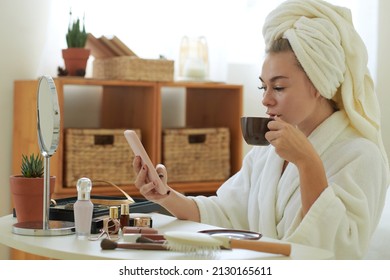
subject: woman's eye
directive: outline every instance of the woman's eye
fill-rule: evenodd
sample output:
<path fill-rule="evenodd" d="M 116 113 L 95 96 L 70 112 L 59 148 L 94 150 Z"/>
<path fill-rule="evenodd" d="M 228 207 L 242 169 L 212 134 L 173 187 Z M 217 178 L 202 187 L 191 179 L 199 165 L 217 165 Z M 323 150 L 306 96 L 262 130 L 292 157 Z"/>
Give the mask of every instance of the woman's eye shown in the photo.
<path fill-rule="evenodd" d="M 278 95 L 284 91 L 285 89 L 285 87 L 277 86 L 273 86 L 271 89 L 266 89 L 268 88 L 264 85 L 261 86 L 258 86 L 258 88 L 263 96 L 263 99 L 266 94 L 267 94 L 267 90 L 268 90 L 268 94 L 272 94 L 273 93 Z"/>
<path fill-rule="evenodd" d="M 277 91 L 283 91 L 284 89 L 284 87 L 274 87 L 274 90 Z"/>

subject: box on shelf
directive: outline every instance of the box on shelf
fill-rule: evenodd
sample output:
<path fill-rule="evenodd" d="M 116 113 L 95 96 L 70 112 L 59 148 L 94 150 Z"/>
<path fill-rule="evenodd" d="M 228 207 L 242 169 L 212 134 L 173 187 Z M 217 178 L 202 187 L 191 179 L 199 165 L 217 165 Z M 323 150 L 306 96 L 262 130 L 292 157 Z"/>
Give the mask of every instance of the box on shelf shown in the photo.
<path fill-rule="evenodd" d="M 116 36 L 102 36 L 97 38 L 92 34 L 88 32 L 86 47 L 90 49 L 92 55 L 95 59 L 93 63 L 93 69 L 92 74 L 93 78 L 102 79 L 124 80 L 141 81 L 171 82 L 174 78 L 174 61 L 165 59 L 143 59 L 139 57 L 123 42 Z"/>
<path fill-rule="evenodd" d="M 104 79 L 135 80 L 133 81 L 152 81 L 171 82 L 174 78 L 174 63 L 172 60 L 162 59 L 144 59 L 133 56 L 116 56 L 118 57 L 103 58 L 95 59 L 93 63 L 93 78 Z"/>
<path fill-rule="evenodd" d="M 163 132 L 163 162 L 167 169 L 169 182 L 206 181 L 226 180 L 230 175 L 230 136 L 228 128 L 176 128 L 174 129 L 165 129 Z"/>
<path fill-rule="evenodd" d="M 125 129 L 85 129 L 69 128 L 64 130 L 65 136 L 64 147 L 65 151 L 64 178 L 65 187 L 76 187 L 77 180 L 82 177 L 87 177 L 94 181 L 106 181 L 118 185 L 133 184 L 135 179 L 135 175 L 132 168 L 132 164 L 134 156 L 125 138 L 123 133 Z M 134 129 L 139 137 L 141 137 L 141 130 Z M 106 184 L 99 182 L 99 186 Z"/>

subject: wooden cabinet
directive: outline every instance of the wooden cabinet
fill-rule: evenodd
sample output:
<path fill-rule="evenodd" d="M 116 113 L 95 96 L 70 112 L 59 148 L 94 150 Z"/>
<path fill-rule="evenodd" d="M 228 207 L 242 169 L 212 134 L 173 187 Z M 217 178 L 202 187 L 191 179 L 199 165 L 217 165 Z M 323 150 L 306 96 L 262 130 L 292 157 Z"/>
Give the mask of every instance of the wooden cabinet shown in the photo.
<path fill-rule="evenodd" d="M 150 157 L 155 164 L 161 162 L 162 142 L 162 91 L 163 87 L 172 88 L 183 88 L 185 93 L 185 125 L 195 128 L 208 127 L 229 127 L 230 133 L 231 175 L 239 170 L 242 158 L 242 138 L 240 128 L 240 119 L 242 115 L 243 101 L 243 91 L 241 85 L 232 85 L 221 83 L 205 83 L 173 82 L 169 83 L 87 79 L 86 78 L 55 78 L 61 114 L 61 129 L 60 142 L 57 151 L 50 161 L 51 174 L 56 176 L 56 182 L 54 198 L 76 196 L 76 190 L 74 186 L 65 186 L 63 174 L 64 152 L 64 100 L 68 86 L 98 86 L 102 88 L 102 100 L 100 109 L 100 128 L 140 128 L 142 133 L 142 141 Z M 24 153 L 39 152 L 37 136 L 36 111 L 36 101 L 38 80 L 14 81 L 14 100 L 13 157 L 12 168 L 13 174 L 20 173 L 21 155 Z M 222 182 L 221 181 L 202 182 L 170 183 L 170 186 L 183 193 L 200 194 L 213 194 Z M 109 186 L 94 186 L 93 191 L 94 195 L 119 195 L 118 190 Z M 139 196 L 137 189 L 133 186 L 120 186 L 132 196 Z"/>

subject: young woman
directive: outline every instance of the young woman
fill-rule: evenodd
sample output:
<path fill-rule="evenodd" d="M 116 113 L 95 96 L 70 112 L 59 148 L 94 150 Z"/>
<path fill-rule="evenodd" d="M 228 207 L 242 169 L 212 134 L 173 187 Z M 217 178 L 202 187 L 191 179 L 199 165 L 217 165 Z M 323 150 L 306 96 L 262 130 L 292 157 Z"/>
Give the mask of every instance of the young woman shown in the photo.
<path fill-rule="evenodd" d="M 336 258 L 360 258 L 364 256 L 372 234 L 380 218 L 389 181 L 388 164 L 380 133 L 379 110 L 371 79 L 367 69 L 367 58 L 365 46 L 353 27 L 349 10 L 316 0 L 294 0 L 284 2 L 267 17 L 263 30 L 267 49 L 260 77 L 260 89 L 263 95 L 263 105 L 267 107 L 267 112 L 274 120 L 269 123 L 270 131 L 265 135 L 271 145 L 264 147 L 255 147 L 245 156 L 241 170 L 225 182 L 212 197 L 186 197 L 167 186 L 168 173 L 161 164 L 156 168 L 167 188 L 167 194 L 161 195 L 155 191 L 155 182 L 146 182 L 147 169 L 137 156 L 134 161 L 134 169 L 138 174 L 135 185 L 146 198 L 160 204 L 180 219 L 187 219 L 229 228 L 244 229 L 260 232 L 265 236 L 322 248 L 333 251 Z"/>

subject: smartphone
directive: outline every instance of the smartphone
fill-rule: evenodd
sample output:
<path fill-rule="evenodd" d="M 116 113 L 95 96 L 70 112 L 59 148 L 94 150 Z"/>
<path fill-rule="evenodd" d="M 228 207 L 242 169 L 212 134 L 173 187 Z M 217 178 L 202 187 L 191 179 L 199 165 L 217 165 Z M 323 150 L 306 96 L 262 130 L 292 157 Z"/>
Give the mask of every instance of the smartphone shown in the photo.
<path fill-rule="evenodd" d="M 131 130 L 126 130 L 125 132 L 124 130 L 124 135 L 128 143 L 136 156 L 140 156 L 143 164 L 146 164 L 148 168 L 148 179 L 157 183 L 157 185 L 156 190 L 161 194 L 166 194 L 167 190 L 157 173 L 157 172 L 150 159 L 140 140 L 135 131 Z"/>

